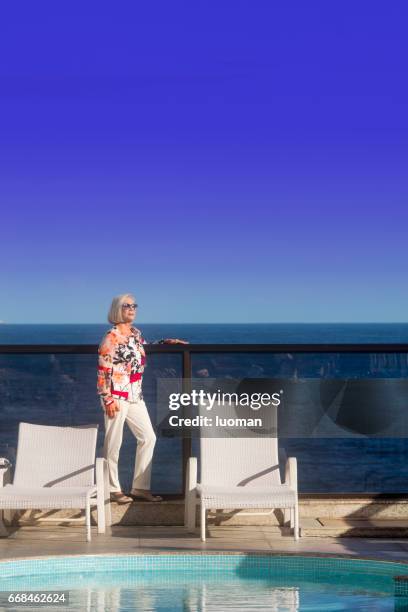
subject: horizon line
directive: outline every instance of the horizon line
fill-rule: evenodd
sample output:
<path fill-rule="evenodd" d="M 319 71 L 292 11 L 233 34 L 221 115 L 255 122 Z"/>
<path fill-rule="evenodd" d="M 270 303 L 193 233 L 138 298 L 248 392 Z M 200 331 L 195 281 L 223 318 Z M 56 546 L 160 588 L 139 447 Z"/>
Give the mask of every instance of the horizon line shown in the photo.
<path fill-rule="evenodd" d="M 225 322 L 221 321 L 213 322 L 204 322 L 140 322 L 139 325 L 329 325 L 353 325 L 357 324 L 361 325 L 368 324 L 376 324 L 389 325 L 408 324 L 408 321 L 310 321 L 306 322 L 298 321 L 284 321 L 240 322 Z M 53 322 L 41 322 L 21 323 L 0 321 L 0 325 L 74 325 L 113 325 L 108 322 Z"/>

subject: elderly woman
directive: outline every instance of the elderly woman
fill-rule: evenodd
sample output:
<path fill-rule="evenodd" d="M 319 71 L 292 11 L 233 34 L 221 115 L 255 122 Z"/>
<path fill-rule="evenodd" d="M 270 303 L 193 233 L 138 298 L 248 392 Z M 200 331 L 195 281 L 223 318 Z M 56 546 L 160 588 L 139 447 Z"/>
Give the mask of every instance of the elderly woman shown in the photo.
<path fill-rule="evenodd" d="M 142 393 L 142 378 L 146 360 L 144 346 L 147 342 L 143 338 L 141 332 L 131 325 L 135 318 L 137 305 L 132 294 L 122 294 L 113 299 L 107 319 L 113 326 L 105 335 L 99 346 L 98 355 L 98 367 L 97 390 L 104 410 L 105 432 L 104 455 L 108 463 L 111 492 L 111 500 L 123 504 L 129 503 L 136 499 L 144 499 L 150 501 L 161 501 L 162 497 L 151 495 L 150 488 L 152 459 L 156 438 Z M 125 420 L 137 440 L 137 449 L 132 487 L 128 496 L 122 492 L 118 477 L 118 461 Z M 159 342 L 168 344 L 187 343 L 178 339 L 166 339 Z"/>

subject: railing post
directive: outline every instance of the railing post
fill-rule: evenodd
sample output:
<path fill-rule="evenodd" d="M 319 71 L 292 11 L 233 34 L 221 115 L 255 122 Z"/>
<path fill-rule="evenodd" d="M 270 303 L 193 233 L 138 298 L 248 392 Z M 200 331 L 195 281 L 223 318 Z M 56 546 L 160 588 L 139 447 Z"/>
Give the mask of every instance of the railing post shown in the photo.
<path fill-rule="evenodd" d="M 182 393 L 190 393 L 192 385 L 192 371 L 191 354 L 189 348 L 183 348 L 182 375 Z M 183 434 L 182 441 L 182 491 L 184 496 L 186 482 L 187 468 L 187 464 L 192 452 L 192 439 L 190 434 L 187 435 L 187 430 L 183 427 L 182 434 Z M 187 407 L 183 407 L 183 416 L 186 416 Z"/>

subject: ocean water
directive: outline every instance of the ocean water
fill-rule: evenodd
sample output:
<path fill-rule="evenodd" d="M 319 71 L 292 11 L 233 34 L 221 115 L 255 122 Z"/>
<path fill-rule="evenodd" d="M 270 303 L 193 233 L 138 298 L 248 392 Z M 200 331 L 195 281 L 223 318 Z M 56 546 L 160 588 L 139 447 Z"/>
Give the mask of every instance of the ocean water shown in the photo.
<path fill-rule="evenodd" d="M 408 391 L 405 405 L 404 385 L 408 378 L 407 354 L 394 354 L 215 354 L 205 353 L 193 356 L 193 374 L 221 378 L 281 378 L 303 382 L 314 378 L 326 381 L 351 380 L 349 403 L 342 413 L 341 419 L 348 427 L 339 427 L 329 437 L 280 438 L 281 457 L 296 456 L 298 460 L 299 488 L 301 492 L 408 492 L 408 442 L 404 433 L 408 428 Z M 104 431 L 103 416 L 96 393 L 96 355 L 14 355 L 1 353 L 1 344 L 98 344 L 109 325 L 16 325 L 0 324 L 0 454 L 14 460 L 17 443 L 18 425 L 20 421 L 59 425 L 99 424 L 98 447 L 102 448 Z M 388 324 L 138 324 L 148 342 L 168 337 L 179 337 L 195 344 L 256 343 L 408 343 L 408 323 Z M 152 488 L 157 492 L 180 493 L 182 480 L 181 439 L 161 432 L 156 402 L 156 385 L 158 377 L 181 377 L 181 359 L 179 354 L 150 354 L 144 380 L 144 394 L 153 424 L 158 433 L 153 466 Z M 123 442 L 119 464 L 122 487 L 126 490 L 131 484 L 135 453 L 135 440 L 127 429 Z M 381 424 L 372 435 L 366 435 L 352 424 L 363 409 L 365 415 L 363 420 Z M 355 385 L 362 379 L 367 379 L 371 386 L 370 400 L 362 405 L 361 396 L 353 396 Z M 382 432 L 393 432 L 391 420 L 395 417 L 395 397 L 398 401 L 398 417 L 403 426 L 397 435 Z M 389 379 L 389 395 L 383 393 L 383 379 Z M 193 453 L 198 454 L 197 440 L 193 440 Z"/>
<path fill-rule="evenodd" d="M 272 323 L 244 324 L 140 324 L 136 323 L 149 342 L 165 337 L 176 337 L 187 340 L 191 343 L 386 343 L 408 343 L 408 323 L 361 323 L 351 324 L 335 323 L 313 324 L 276 324 Z M 24 325 L 0 324 L 0 344 L 86 344 L 99 343 L 104 332 L 110 328 L 109 324 L 28 324 Z"/>

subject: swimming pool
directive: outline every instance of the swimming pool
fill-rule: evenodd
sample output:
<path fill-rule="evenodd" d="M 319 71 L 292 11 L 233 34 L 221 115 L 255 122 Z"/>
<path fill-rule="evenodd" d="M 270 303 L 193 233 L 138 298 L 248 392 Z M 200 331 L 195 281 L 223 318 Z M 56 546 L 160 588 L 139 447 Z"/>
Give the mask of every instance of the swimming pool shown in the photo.
<path fill-rule="evenodd" d="M 395 595 L 394 576 L 408 575 L 408 564 L 356 559 L 285 555 L 205 553 L 185 554 L 164 554 L 94 555 L 5 561 L 0 563 L 0 592 L 19 591 L 69 591 L 69 607 L 60 606 L 41 608 L 47 610 L 91 610 L 121 612 L 133 610 L 142 611 L 204 611 L 236 610 L 323 611 L 328 612 L 342 610 L 408 610 L 408 598 Z M 2 609 L 33 609 L 12 604 Z M 402 581 L 402 591 L 408 587 Z"/>

